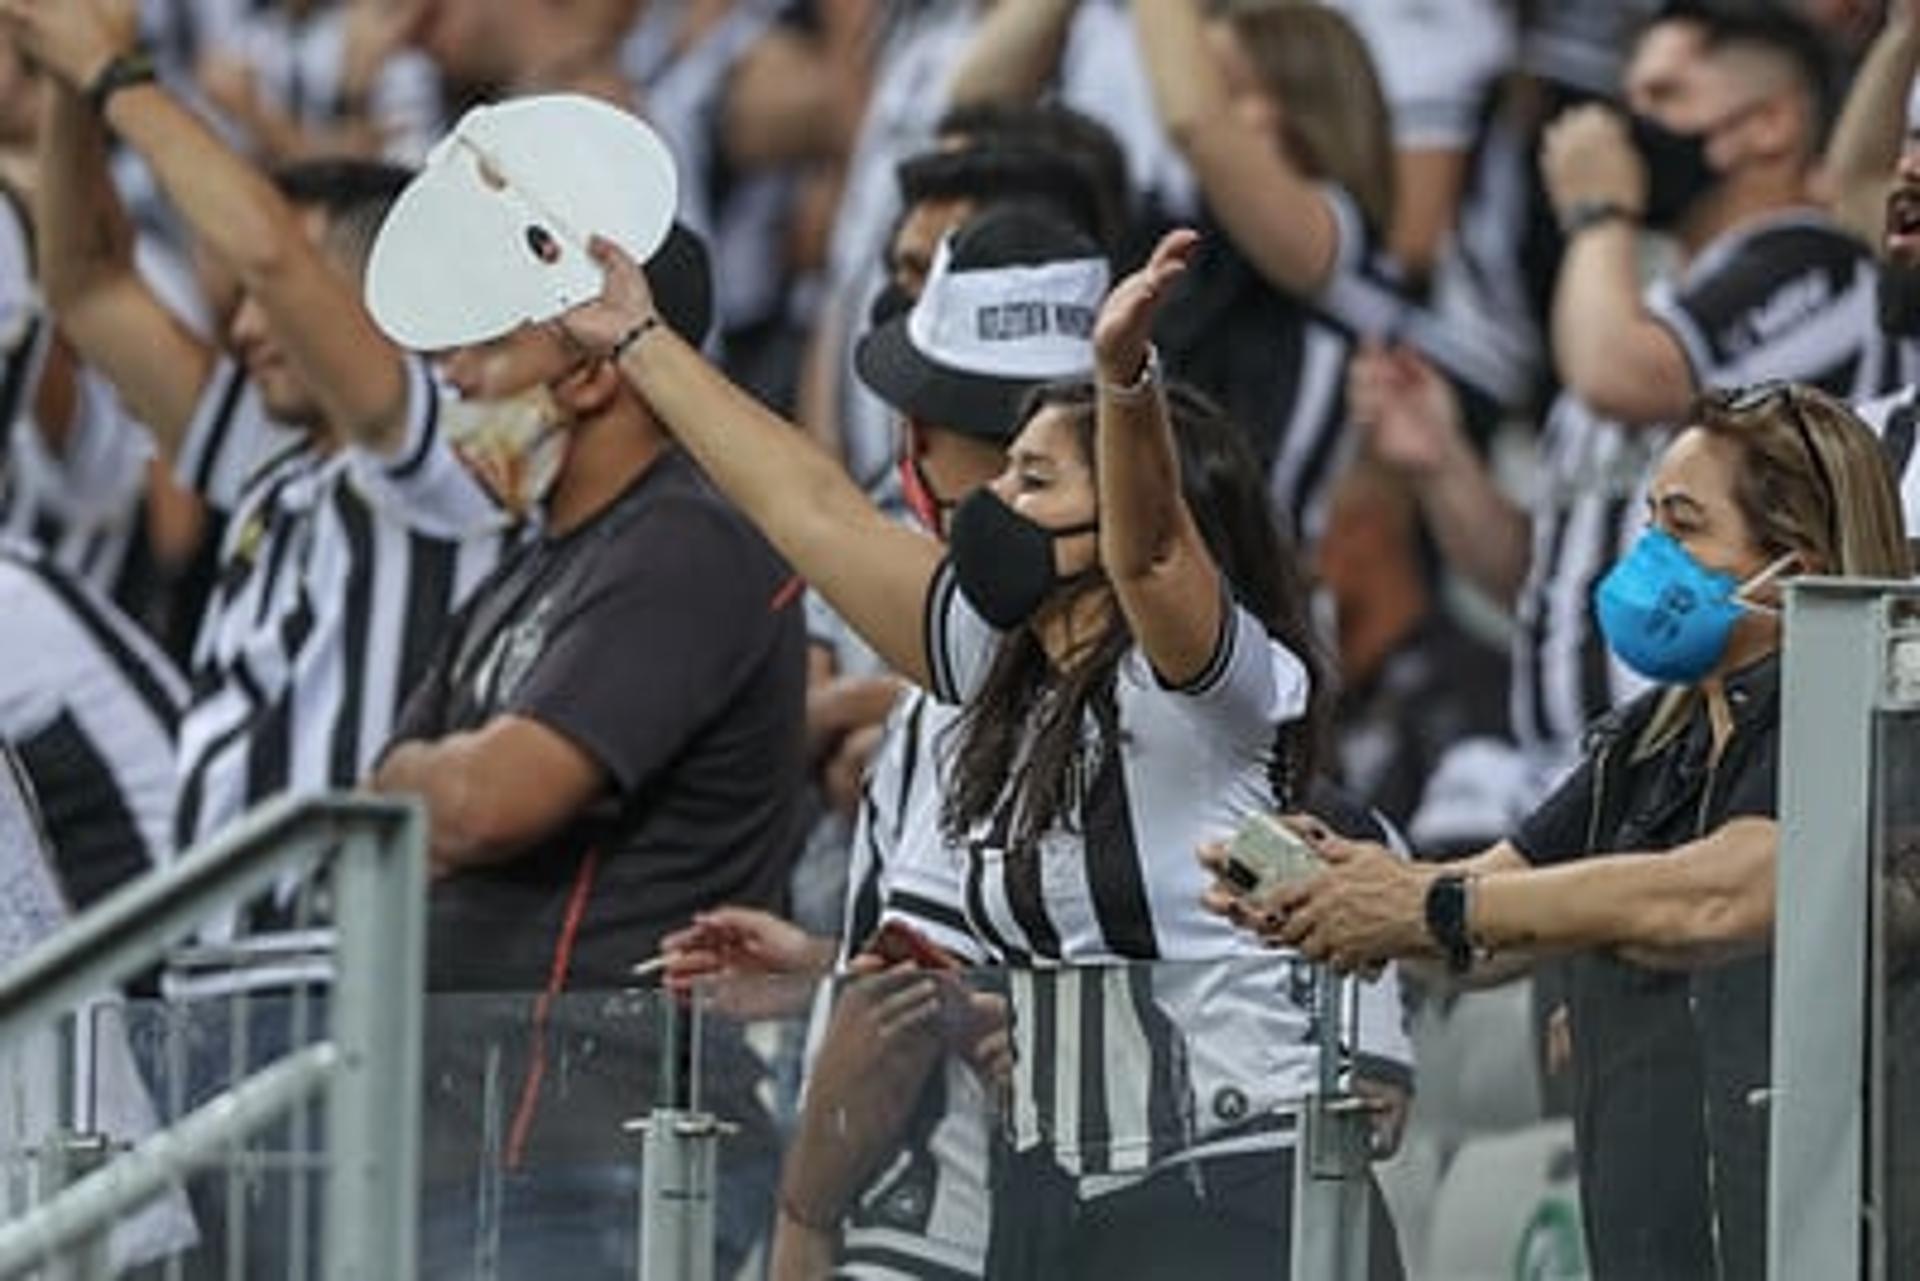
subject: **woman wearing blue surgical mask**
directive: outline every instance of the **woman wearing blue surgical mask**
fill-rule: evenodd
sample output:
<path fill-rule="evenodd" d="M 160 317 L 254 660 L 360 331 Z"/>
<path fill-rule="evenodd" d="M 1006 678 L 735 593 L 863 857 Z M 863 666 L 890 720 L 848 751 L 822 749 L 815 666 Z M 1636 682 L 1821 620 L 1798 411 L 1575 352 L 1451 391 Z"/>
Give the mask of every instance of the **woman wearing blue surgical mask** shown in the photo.
<path fill-rule="evenodd" d="M 1397 956 L 1435 956 L 1466 979 L 1512 975 L 1538 955 L 1569 952 L 1581 1201 L 1596 1278 L 1764 1276 L 1767 1116 L 1748 1100 L 1770 1084 L 1770 957 L 1777 819 L 1781 579 L 1804 573 L 1899 579 L 1914 572 L 1895 487 L 1880 441 L 1841 404 L 1813 390 L 1780 384 L 1700 398 L 1649 485 L 1647 532 L 1598 586 L 1593 606 L 1615 658 L 1662 684 L 1594 728 L 1586 761 L 1507 842 L 1453 865 L 1408 864 L 1330 834 L 1312 817 L 1294 821 L 1327 861 L 1327 874 L 1252 902 L 1215 888 L 1209 906 L 1266 938 L 1351 967 Z"/>

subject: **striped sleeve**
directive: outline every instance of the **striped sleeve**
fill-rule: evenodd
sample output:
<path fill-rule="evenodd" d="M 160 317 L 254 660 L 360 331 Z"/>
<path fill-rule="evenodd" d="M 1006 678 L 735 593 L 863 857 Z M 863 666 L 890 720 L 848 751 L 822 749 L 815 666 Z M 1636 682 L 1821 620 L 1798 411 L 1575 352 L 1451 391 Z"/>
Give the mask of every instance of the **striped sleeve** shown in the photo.
<path fill-rule="evenodd" d="M 930 585 L 925 606 L 924 631 L 933 696 L 946 703 L 963 703 L 976 694 L 986 681 L 1001 636 L 969 603 L 960 588 L 950 558 L 941 562 Z"/>
<path fill-rule="evenodd" d="M 1212 731 L 1239 740 L 1268 742 L 1276 727 L 1304 715 L 1311 690 L 1309 673 L 1299 657 L 1271 637 L 1259 621 L 1236 603 L 1223 614 L 1221 633 L 1210 661 L 1194 678 L 1180 685 L 1167 685 L 1154 675 L 1137 649 L 1128 657 L 1128 671 L 1137 682 L 1155 684 L 1163 693 L 1174 696 L 1191 717 L 1202 719 Z"/>
<path fill-rule="evenodd" d="M 1902 392 L 1857 406 L 1856 413 L 1881 437 L 1901 499 L 1908 540 L 1920 541 L 1920 449 L 1916 449 L 1916 432 L 1920 425 L 1920 388 L 1908 388 Z"/>
<path fill-rule="evenodd" d="M 1849 396 L 1871 388 L 1878 364 L 1878 328 L 1875 321 L 1873 273 L 1860 246 L 1825 225 L 1808 220 L 1784 224 L 1753 233 L 1718 253 L 1709 252 L 1673 290 L 1657 286 L 1648 296 L 1649 311 L 1679 342 L 1698 387 L 1721 387 L 1784 377 L 1818 385 L 1836 395 Z"/>

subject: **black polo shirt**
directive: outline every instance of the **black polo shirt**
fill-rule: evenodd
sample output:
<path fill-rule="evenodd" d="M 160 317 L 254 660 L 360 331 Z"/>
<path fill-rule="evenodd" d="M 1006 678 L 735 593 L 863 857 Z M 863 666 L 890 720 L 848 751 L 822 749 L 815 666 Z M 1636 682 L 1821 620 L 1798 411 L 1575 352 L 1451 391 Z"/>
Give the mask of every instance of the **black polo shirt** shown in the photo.
<path fill-rule="evenodd" d="M 1571 959 L 1569 1000 L 1575 1059 L 1575 1115 L 1588 1246 L 1595 1278 L 1652 1281 L 1668 1278 L 1746 1278 L 1764 1275 L 1768 1115 L 1751 1098 L 1770 1078 L 1771 954 L 1681 972 L 1646 969 L 1603 951 Z M 1716 763 L 1704 701 L 1695 699 L 1680 730 L 1651 752 L 1640 743 L 1669 689 L 1655 689 L 1598 725 L 1581 768 L 1520 827 L 1512 842 L 1532 864 L 1551 864 L 1593 855 L 1638 852 L 1654 858 L 1742 817 L 1776 818 L 1780 662 L 1773 655 L 1728 678 L 1725 685 L 1735 729 Z"/>

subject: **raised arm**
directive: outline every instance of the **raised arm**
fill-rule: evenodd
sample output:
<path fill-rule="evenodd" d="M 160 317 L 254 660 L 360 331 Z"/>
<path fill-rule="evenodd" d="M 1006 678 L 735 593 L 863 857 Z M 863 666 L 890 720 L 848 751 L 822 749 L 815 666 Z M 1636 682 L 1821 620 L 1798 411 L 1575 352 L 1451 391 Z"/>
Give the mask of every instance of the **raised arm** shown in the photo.
<path fill-rule="evenodd" d="M 563 322 L 569 334 L 589 351 L 609 354 L 658 419 L 693 455 L 707 475 L 893 668 L 922 686 L 930 684 L 924 614 L 929 589 L 941 555 L 938 543 L 887 518 L 811 439 L 730 382 L 659 320 L 641 269 L 619 247 L 597 237 L 591 249 L 607 274 L 601 298 L 567 314 Z"/>
<path fill-rule="evenodd" d="M 1037 98 L 1056 75 L 1079 0 L 996 0 L 975 30 L 948 89 L 951 104 L 958 106 L 990 102 L 1027 102 Z"/>
<path fill-rule="evenodd" d="M 1886 25 L 1857 72 L 1826 152 L 1823 178 L 1827 186 L 1830 207 L 1836 218 L 1871 245 L 1879 243 L 1890 180 L 1909 132 L 1907 115 L 1910 91 L 1920 67 L 1920 12 L 1912 0 L 1904 0 L 1890 7 Z"/>
<path fill-rule="evenodd" d="M 1302 295 L 1316 294 L 1332 272 L 1340 239 L 1333 209 L 1317 187 L 1286 158 L 1276 140 L 1234 111 L 1221 74 L 1208 48 L 1198 0 L 1134 0 L 1136 32 L 1162 126 L 1191 166 L 1212 208 L 1241 252 L 1277 287 Z"/>
<path fill-rule="evenodd" d="M 404 444 L 406 377 L 403 355 L 377 330 L 360 299 L 357 279 L 326 261 L 299 214 L 264 175 L 225 145 L 200 119 L 156 82 L 123 87 L 105 101 L 105 124 L 145 159 L 168 197 L 208 252 L 236 274 L 245 291 L 265 310 L 285 351 L 317 398 L 328 420 L 353 442 L 388 454 Z M 23 47 L 71 89 L 83 91 L 132 48 L 132 25 L 115 20 L 112 0 L 3 0 L 0 13 Z"/>
<path fill-rule="evenodd" d="M 1525 580 L 1531 553 L 1529 515 L 1502 490 L 1467 438 L 1458 396 L 1433 367 L 1411 349 L 1369 347 L 1353 359 L 1348 373 L 1348 413 L 1375 457 L 1407 478 L 1418 497 L 1426 519 L 1448 563 L 1504 608 L 1511 608 Z"/>
<path fill-rule="evenodd" d="M 1565 220 L 1582 206 L 1614 205 L 1626 214 L 1573 233 L 1564 251 L 1553 302 L 1552 341 L 1556 367 L 1562 381 L 1596 411 L 1629 427 L 1666 424 L 1682 416 L 1695 393 L 1694 376 L 1679 339 L 1651 313 L 1643 299 L 1639 275 L 1638 228 L 1646 206 L 1647 175 L 1619 116 L 1606 108 L 1588 105 L 1568 112 L 1550 126 L 1542 147 L 1543 176 L 1557 215 Z"/>
<path fill-rule="evenodd" d="M 172 314 L 140 276 L 135 265 L 134 232 L 108 176 L 104 130 L 79 94 L 64 84 L 54 84 L 39 141 L 40 180 L 37 188 L 36 237 L 39 281 L 58 325 L 79 354 L 110 380 L 133 415 L 150 427 L 162 454 L 171 459 L 180 446 L 215 362 L 215 352 Z"/>
<path fill-rule="evenodd" d="M 1103 307 L 1095 331 L 1098 392 L 1096 447 L 1101 563 L 1135 639 L 1161 679 L 1176 687 L 1188 684 L 1209 666 L 1219 644 L 1224 606 L 1219 571 L 1182 496 L 1180 470 L 1164 399 L 1149 361 L 1148 335 L 1159 307 L 1199 242 L 1194 232 L 1177 230 L 1162 239 L 1147 266 L 1115 287 Z"/>

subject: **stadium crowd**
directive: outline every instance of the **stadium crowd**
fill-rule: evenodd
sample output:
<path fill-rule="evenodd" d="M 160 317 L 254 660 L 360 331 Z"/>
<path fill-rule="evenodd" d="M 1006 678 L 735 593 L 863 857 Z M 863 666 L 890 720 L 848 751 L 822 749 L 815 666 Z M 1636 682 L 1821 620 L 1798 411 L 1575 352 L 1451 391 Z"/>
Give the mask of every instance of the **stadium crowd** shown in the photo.
<path fill-rule="evenodd" d="M 68 902 L 81 909 L 275 797 L 360 788 L 419 799 L 429 817 L 429 991 L 517 996 L 516 1019 L 565 994 L 628 989 L 643 962 L 672 990 L 838 976 L 811 1029 L 798 1122 L 778 1135 L 755 1094 L 780 1054 L 720 1037 L 767 1203 L 722 1212 L 722 1274 L 759 1253 L 776 1277 L 1140 1277 L 1281 1275 L 1301 1096 L 1313 1089 L 1321 965 L 1361 973 L 1348 1083 L 1372 1104 L 1375 1157 L 1392 1156 L 1417 1085 L 1413 1023 L 1441 1021 L 1464 987 L 1525 979 L 1532 1008 L 1512 1053 L 1577 1135 L 1585 1250 L 1596 1278 L 1763 1276 L 1768 1061 L 1783 583 L 1798 575 L 1912 576 L 1920 503 L 1920 2 L 1787 0 L 0 0 L 0 738 L 32 784 Z M 578 1176 L 509 1219 L 502 1275 L 631 1276 L 631 1178 L 618 1175 L 634 1075 L 615 1053 L 546 1088 L 536 1024 L 500 1160 Z M 316 982 L 289 940 L 324 922 L 324 900 L 283 885 L 217 929 L 262 958 L 230 976 L 249 992 Z M 1288 814 L 1321 870 L 1278 888 L 1246 883 L 1225 842 L 1271 814 Z M 430 1115 L 425 1249 L 456 1253 L 472 1236 L 456 1174 L 437 1198 Z M 466 1125 L 463 1045 L 427 1064 L 448 1131 Z M 1399 1277 L 1407 1229 L 1377 1212 L 1373 1273 Z"/>

